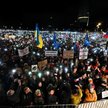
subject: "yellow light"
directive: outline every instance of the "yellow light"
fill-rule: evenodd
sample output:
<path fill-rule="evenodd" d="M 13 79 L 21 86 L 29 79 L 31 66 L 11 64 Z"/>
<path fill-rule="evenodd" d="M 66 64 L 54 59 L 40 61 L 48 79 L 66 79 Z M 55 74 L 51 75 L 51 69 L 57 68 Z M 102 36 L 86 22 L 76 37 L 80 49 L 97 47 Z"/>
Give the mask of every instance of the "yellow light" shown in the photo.
<path fill-rule="evenodd" d="M 99 27 L 103 24 L 100 22 L 96 25 L 97 28 L 101 28 Z"/>
<path fill-rule="evenodd" d="M 99 22 L 98 24 L 100 27 L 102 23 Z"/>
<path fill-rule="evenodd" d="M 85 19 L 90 17 L 87 16 L 80 16 L 82 17 L 78 17 L 78 19 Z"/>

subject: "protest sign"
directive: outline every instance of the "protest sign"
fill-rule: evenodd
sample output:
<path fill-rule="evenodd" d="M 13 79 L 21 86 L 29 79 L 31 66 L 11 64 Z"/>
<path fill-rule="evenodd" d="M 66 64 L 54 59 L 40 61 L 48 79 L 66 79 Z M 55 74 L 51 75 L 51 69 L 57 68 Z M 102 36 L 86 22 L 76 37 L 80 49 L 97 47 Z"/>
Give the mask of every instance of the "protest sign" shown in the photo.
<path fill-rule="evenodd" d="M 79 59 L 82 60 L 89 58 L 88 57 L 88 49 L 86 48 L 82 48 L 81 50 L 80 48 L 79 55 Z"/>
<path fill-rule="evenodd" d="M 36 72 L 38 70 L 37 65 L 31 65 L 31 70 L 32 72 Z"/>
<path fill-rule="evenodd" d="M 23 49 L 18 49 L 18 53 L 20 57 L 22 57 L 28 54 L 29 54 L 29 47 L 27 47 Z"/>
<path fill-rule="evenodd" d="M 45 51 L 45 56 L 48 56 L 46 57 L 51 56 L 57 56 L 58 54 L 58 52 L 56 51 Z"/>
<path fill-rule="evenodd" d="M 74 52 L 70 50 L 66 51 L 63 51 L 63 58 L 67 59 L 71 58 L 69 59 L 74 58 Z"/>
<path fill-rule="evenodd" d="M 43 61 L 38 62 L 38 66 L 40 70 L 44 68 L 47 64 L 47 60 L 43 60 Z"/>

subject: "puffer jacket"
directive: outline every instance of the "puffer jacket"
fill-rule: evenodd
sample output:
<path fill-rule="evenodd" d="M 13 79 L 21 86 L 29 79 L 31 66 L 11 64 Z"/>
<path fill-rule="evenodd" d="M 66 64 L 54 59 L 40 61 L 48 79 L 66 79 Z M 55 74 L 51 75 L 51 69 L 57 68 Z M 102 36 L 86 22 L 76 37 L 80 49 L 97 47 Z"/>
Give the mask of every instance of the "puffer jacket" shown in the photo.
<path fill-rule="evenodd" d="M 97 95 L 95 90 L 94 89 L 93 93 L 90 93 L 89 89 L 86 89 L 85 92 L 85 97 L 84 102 L 93 102 L 97 101 Z"/>

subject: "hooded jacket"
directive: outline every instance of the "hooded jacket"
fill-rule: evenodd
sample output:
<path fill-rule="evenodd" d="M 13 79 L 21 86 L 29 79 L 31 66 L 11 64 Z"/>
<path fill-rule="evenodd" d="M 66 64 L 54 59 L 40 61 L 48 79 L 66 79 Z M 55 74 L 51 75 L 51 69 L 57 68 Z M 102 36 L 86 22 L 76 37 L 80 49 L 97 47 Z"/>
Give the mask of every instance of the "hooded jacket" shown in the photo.
<path fill-rule="evenodd" d="M 97 101 L 97 95 L 95 90 L 94 89 L 93 93 L 90 93 L 89 89 L 86 89 L 85 92 L 85 97 L 84 102 L 93 102 Z"/>
<path fill-rule="evenodd" d="M 71 97 L 71 103 L 77 105 L 81 102 L 81 99 L 83 95 L 82 92 L 82 91 L 79 87 L 78 92 L 78 94 L 76 95 L 72 94 Z"/>

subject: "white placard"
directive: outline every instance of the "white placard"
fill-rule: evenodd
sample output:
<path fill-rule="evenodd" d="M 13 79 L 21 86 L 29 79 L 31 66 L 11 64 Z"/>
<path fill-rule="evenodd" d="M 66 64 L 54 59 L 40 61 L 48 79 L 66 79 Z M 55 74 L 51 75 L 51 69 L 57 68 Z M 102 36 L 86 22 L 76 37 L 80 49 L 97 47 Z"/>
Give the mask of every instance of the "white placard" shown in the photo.
<path fill-rule="evenodd" d="M 37 65 L 31 65 L 31 71 L 33 72 L 37 72 L 38 68 L 37 69 Z"/>
<path fill-rule="evenodd" d="M 88 49 L 86 48 L 82 48 L 84 49 L 80 49 L 79 56 L 80 61 L 82 59 L 83 60 L 88 58 Z"/>
<path fill-rule="evenodd" d="M 29 47 L 27 47 L 23 49 L 18 49 L 18 53 L 20 57 L 22 57 L 28 54 L 29 54 Z"/>
<path fill-rule="evenodd" d="M 46 57 L 51 56 L 57 56 L 58 55 L 58 51 L 45 51 L 45 56 L 48 56 Z"/>
<path fill-rule="evenodd" d="M 103 91 L 102 94 L 102 98 L 104 98 L 108 97 L 108 89 L 107 91 Z"/>

